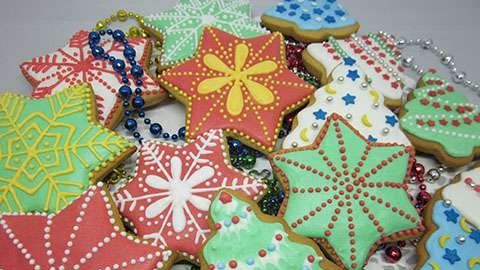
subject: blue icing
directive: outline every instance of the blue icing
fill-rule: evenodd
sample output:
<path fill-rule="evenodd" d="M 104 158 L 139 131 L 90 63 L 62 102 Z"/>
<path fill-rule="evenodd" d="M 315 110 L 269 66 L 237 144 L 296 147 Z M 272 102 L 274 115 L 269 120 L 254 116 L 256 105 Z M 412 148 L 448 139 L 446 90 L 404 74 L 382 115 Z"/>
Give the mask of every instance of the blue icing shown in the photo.
<path fill-rule="evenodd" d="M 301 30 L 320 30 L 326 28 L 333 29 L 347 27 L 356 23 L 356 20 L 352 17 L 338 4 L 336 0 L 283 0 L 283 2 L 267 10 L 264 14 L 265 15 L 281 19 L 296 24 Z"/>
<path fill-rule="evenodd" d="M 480 270 L 480 231 L 467 223 L 468 230 L 472 232 L 465 231 L 461 226 L 461 222 L 462 217 L 457 209 L 453 205 L 448 206 L 442 201 L 437 201 L 434 206 L 432 215 L 432 219 L 438 228 L 430 237 L 425 244 L 426 249 L 430 257 L 428 261 L 422 266 L 421 270 L 433 270 L 435 265 L 442 269 L 469 269 Z M 439 240 L 443 235 L 450 237 L 445 242 L 444 248 L 441 247 Z M 465 237 L 463 244 L 456 239 L 461 236 Z M 471 264 L 472 268 L 470 268 L 469 263 Z"/>

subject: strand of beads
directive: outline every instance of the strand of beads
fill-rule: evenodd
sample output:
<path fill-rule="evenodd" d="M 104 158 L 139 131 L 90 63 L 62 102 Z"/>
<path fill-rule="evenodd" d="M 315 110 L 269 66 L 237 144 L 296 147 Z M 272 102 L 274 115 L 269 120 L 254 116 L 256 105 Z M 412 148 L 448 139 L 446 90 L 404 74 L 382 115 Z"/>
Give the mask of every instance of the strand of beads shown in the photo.
<path fill-rule="evenodd" d="M 136 53 L 135 49 L 130 45 L 123 31 L 118 29 L 116 30 L 109 29 L 89 32 L 89 43 L 91 51 L 94 57 L 109 61 L 115 71 L 121 76 L 121 80 L 123 84 L 118 90 L 118 94 L 123 100 L 123 105 L 125 109 L 124 113 L 126 118 L 124 127 L 132 133 L 135 139 L 142 143 L 143 137 L 137 130 L 138 126 L 137 121 L 133 118 L 135 114 L 141 119 L 143 119 L 144 124 L 148 126 L 153 137 L 162 137 L 165 139 L 170 139 L 170 134 L 163 131 L 162 126 L 158 123 L 152 123 L 151 119 L 146 117 L 144 109 L 145 102 L 142 96 L 142 92 L 143 82 L 142 78 L 144 71 L 142 67 L 138 65 L 135 59 Z M 129 72 L 135 79 L 135 90 L 132 90 L 127 75 L 127 69 L 125 61 L 110 55 L 101 47 L 100 42 L 104 35 L 111 36 L 115 42 L 123 43 L 123 55 L 131 67 Z M 179 129 L 178 134 L 171 135 L 172 140 L 185 139 L 185 127 Z"/>
<path fill-rule="evenodd" d="M 414 165 L 412 166 L 410 178 L 410 183 L 412 184 L 419 183 L 419 188 L 420 190 L 416 197 L 416 205 L 418 209 L 423 210 L 426 205 L 430 200 L 432 198 L 431 194 L 427 192 L 427 187 L 425 181 L 432 183 L 440 179 L 441 175 L 446 171 L 446 167 L 443 165 L 441 165 L 436 168 L 431 168 L 426 172 L 424 167 L 420 162 L 415 161 Z"/>

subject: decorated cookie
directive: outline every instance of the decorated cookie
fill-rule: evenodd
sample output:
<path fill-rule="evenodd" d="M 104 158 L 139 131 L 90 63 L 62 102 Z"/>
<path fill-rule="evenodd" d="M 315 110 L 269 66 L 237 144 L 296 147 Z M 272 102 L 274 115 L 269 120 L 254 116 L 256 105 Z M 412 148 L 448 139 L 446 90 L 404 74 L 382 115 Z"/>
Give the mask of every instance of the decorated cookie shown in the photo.
<path fill-rule="evenodd" d="M 462 93 L 455 90 L 452 85 L 438 75 L 433 73 L 426 73 L 419 82 L 418 88 L 409 96 L 410 101 L 405 104 L 401 113 L 401 126 L 417 150 L 427 153 L 434 154 L 439 161 L 448 166 L 459 166 L 467 164 L 476 156 L 480 156 L 480 106 L 469 102 L 469 101 Z"/>
<path fill-rule="evenodd" d="M 346 10 L 335 0 L 284 0 L 268 10 L 261 17 L 262 23 L 269 29 L 282 32 L 284 35 L 291 36 L 299 41 L 306 42 L 317 42 L 325 40 L 330 36 L 340 38 L 344 38 L 357 31 L 360 27 L 356 20 L 348 14 Z"/>
<path fill-rule="evenodd" d="M 198 52 L 195 57 L 164 72 L 160 77 L 160 83 L 187 106 L 186 134 L 188 141 L 210 129 L 224 129 L 228 136 L 238 138 L 243 142 L 251 147 L 263 152 L 271 152 L 276 143 L 284 115 L 294 110 L 307 102 L 314 90 L 310 85 L 298 77 L 287 68 L 285 57 L 285 47 L 282 35 L 278 33 L 271 34 L 249 39 L 242 39 L 215 28 L 207 27 L 204 32 Z"/>
<path fill-rule="evenodd" d="M 382 33 L 359 36 L 354 35 L 344 40 L 337 40 L 331 36 L 327 42 L 310 44 L 304 54 L 304 62 L 308 70 L 315 75 L 325 84 L 328 82 L 328 77 L 335 67 L 344 62 L 350 62 L 354 61 L 366 74 L 371 81 L 371 86 L 385 96 L 385 104 L 390 107 L 397 107 L 401 105 L 402 99 L 403 89 L 415 86 L 415 82 L 410 78 L 404 74 L 404 69 L 401 64 L 401 53 L 393 44 L 392 38 Z"/>
<path fill-rule="evenodd" d="M 228 153 L 224 143 L 225 139 L 222 130 L 211 130 L 182 147 L 164 143 L 151 141 L 144 142 L 141 148 L 137 162 L 137 171 L 132 181 L 118 190 L 115 197 L 120 213 L 134 225 L 139 236 L 145 239 L 151 240 L 156 244 L 163 244 L 181 253 L 185 258 L 193 261 L 197 258 L 202 245 L 210 234 L 207 220 L 209 207 L 214 195 L 218 190 L 226 187 L 245 192 L 250 198 L 257 199 L 265 187 L 263 183 L 252 178 L 231 166 L 229 162 Z"/>
<path fill-rule="evenodd" d="M 60 91 L 53 95 L 42 99 L 33 99 L 9 93 L 0 95 L 0 212 L 20 212 L 41 211 L 54 212 L 61 209 L 87 189 L 89 184 L 93 183 L 100 179 L 135 151 L 135 147 L 126 140 L 98 124 L 96 119 L 95 100 L 91 89 L 88 84 L 83 84 Z"/>
<path fill-rule="evenodd" d="M 271 155 L 272 167 L 280 179 L 286 194 L 279 215 L 284 217 L 296 233 L 315 239 L 322 245 L 336 263 L 347 269 L 361 269 L 380 243 L 413 238 L 420 235 L 423 230 L 420 218 L 407 193 L 407 180 L 414 157 L 413 147 L 394 144 L 383 144 L 371 142 L 359 134 L 347 121 L 337 114 L 332 114 L 327 119 L 314 144 L 302 148 L 282 150 Z"/>
<path fill-rule="evenodd" d="M 243 38 L 255 37 L 267 33 L 258 23 L 252 20 L 250 4 L 248 0 L 181 0 L 179 4 L 172 9 L 148 16 L 144 18 L 144 26 L 162 39 L 163 43 L 160 66 L 170 66 L 194 56 L 205 26 L 210 25 Z"/>
<path fill-rule="evenodd" d="M 57 214 L 6 214 L 0 215 L 0 245 L 2 249 L 0 256 L 0 269 L 9 270 L 40 269 L 169 269 L 173 259 L 172 252 L 164 247 L 156 247 L 145 241 L 139 240 L 125 232 L 120 219 L 106 188 L 104 188 L 102 182 L 89 188 L 81 197 Z"/>
<path fill-rule="evenodd" d="M 461 174 L 455 178 L 453 182 L 437 192 L 425 212 L 426 220 L 428 231 L 417 247 L 420 260 L 417 269 L 433 270 L 448 269 L 468 270 L 473 269 L 480 269 L 480 217 L 478 209 L 480 202 L 480 164 L 477 164 L 476 168 Z"/>
<path fill-rule="evenodd" d="M 341 115 L 368 140 L 374 142 L 393 142 L 410 146 L 410 142 L 401 130 L 396 115 L 383 104 L 384 99 L 382 94 L 368 84 L 365 76 L 352 59 L 352 62 L 344 62 L 332 71 L 331 77 L 332 81 L 328 84 L 316 91 L 309 106 L 304 109 L 298 114 L 295 122 L 295 126 L 283 142 L 283 148 L 289 148 L 303 146 L 313 143 L 320 131 L 328 116 L 333 113 Z"/>
<path fill-rule="evenodd" d="M 26 78 L 30 81 L 34 88 L 32 96 L 36 98 L 42 98 L 48 95 L 53 94 L 67 87 L 82 83 L 90 83 L 94 92 L 98 109 L 98 118 L 100 122 L 110 128 L 114 128 L 121 120 L 123 116 L 122 98 L 117 93 L 119 88 L 123 85 L 121 77 L 107 60 L 97 59 L 92 55 L 89 45 L 89 33 L 81 30 L 70 39 L 65 47 L 43 56 L 37 57 L 20 65 L 22 71 Z M 146 72 L 142 78 L 144 90 L 142 95 L 147 106 L 160 102 L 166 95 L 165 91 L 161 89 L 155 79 Z M 135 50 L 137 54 L 137 63 L 146 68 L 148 64 L 151 51 L 151 45 L 148 39 L 138 37 L 129 39 L 129 43 Z M 111 39 L 106 38 L 101 45 L 109 55 L 123 59 L 123 44 L 116 42 Z M 128 77 L 132 85 L 134 85 L 134 79 L 127 68 Z"/>
<path fill-rule="evenodd" d="M 210 228 L 214 232 L 203 247 L 201 269 L 208 270 L 233 269 L 280 270 L 302 269 L 307 270 L 332 269 L 339 268 L 326 259 L 316 244 L 311 240 L 293 233 L 284 220 L 276 217 L 264 215 L 257 206 L 255 202 L 250 200 L 241 193 L 225 189 L 218 193 L 212 203 L 209 214 Z"/>

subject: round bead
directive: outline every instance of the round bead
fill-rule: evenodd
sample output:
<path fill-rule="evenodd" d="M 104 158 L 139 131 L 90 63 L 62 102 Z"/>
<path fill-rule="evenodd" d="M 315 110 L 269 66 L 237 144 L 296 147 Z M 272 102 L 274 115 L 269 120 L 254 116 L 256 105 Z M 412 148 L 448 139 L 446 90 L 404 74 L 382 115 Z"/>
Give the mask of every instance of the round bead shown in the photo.
<path fill-rule="evenodd" d="M 184 139 L 186 134 L 186 130 L 185 127 L 181 127 L 178 131 L 178 134 L 180 139 Z"/>
<path fill-rule="evenodd" d="M 134 59 L 136 55 L 136 51 L 131 47 L 129 46 L 125 48 L 123 53 L 126 58 L 130 60 L 130 59 Z"/>
<path fill-rule="evenodd" d="M 103 57 L 104 51 L 103 47 L 95 46 L 91 48 L 92 52 L 92 54 L 95 58 L 99 58 Z"/>
<path fill-rule="evenodd" d="M 135 66 L 132 66 L 131 70 L 131 74 L 136 78 L 141 78 L 139 77 L 143 76 L 144 72 L 142 67 L 138 65 L 133 65 Z"/>
<path fill-rule="evenodd" d="M 160 136 L 160 133 L 161 135 L 163 129 L 161 125 L 157 123 L 153 123 L 150 127 L 150 131 L 153 136 L 156 137 Z"/>
<path fill-rule="evenodd" d="M 402 60 L 402 65 L 407 68 L 410 68 L 413 64 L 414 60 L 413 57 L 407 57 L 403 59 Z"/>
<path fill-rule="evenodd" d="M 114 31 L 112 37 L 113 35 L 114 40 L 117 41 L 122 41 L 125 37 L 125 35 L 123 31 L 118 29 Z"/>
<path fill-rule="evenodd" d="M 166 132 L 162 134 L 163 139 L 167 140 L 168 138 L 169 140 L 170 134 Z"/>
<path fill-rule="evenodd" d="M 386 259 L 389 263 L 393 263 L 397 262 L 401 259 L 402 255 L 400 248 L 399 248 L 395 246 L 389 246 L 385 251 L 385 255 Z"/>
<path fill-rule="evenodd" d="M 141 96 L 137 96 L 133 99 L 132 106 L 135 108 L 141 108 L 143 107 L 145 103 L 143 98 Z"/>
<path fill-rule="evenodd" d="M 439 179 L 441 175 L 440 176 L 440 172 L 437 169 L 433 168 L 434 169 L 430 169 L 427 173 L 430 178 L 435 181 Z"/>
<path fill-rule="evenodd" d="M 112 66 L 115 71 L 120 72 L 124 70 L 125 68 L 125 62 L 123 60 L 119 59 L 116 59 L 112 62 Z"/>
<path fill-rule="evenodd" d="M 447 65 L 451 64 L 449 63 L 453 61 L 453 57 L 449 55 L 445 55 L 441 60 L 442 64 Z"/>
<path fill-rule="evenodd" d="M 458 72 L 454 75 L 453 80 L 456 84 L 461 83 L 465 80 L 466 74 L 465 72 Z"/>
<path fill-rule="evenodd" d="M 97 44 L 100 40 L 100 36 L 98 32 L 90 32 L 89 35 L 89 41 L 95 44 Z"/>
<path fill-rule="evenodd" d="M 125 122 L 124 126 L 127 130 L 132 131 L 136 130 L 137 126 L 137 123 L 135 119 L 129 118 L 125 121 Z"/>
<path fill-rule="evenodd" d="M 173 141 L 177 141 L 179 137 L 178 136 L 177 134 L 173 134 L 171 137 L 171 138 Z"/>
<path fill-rule="evenodd" d="M 423 49 L 427 50 L 431 48 L 432 48 L 433 45 L 433 41 L 431 39 L 427 39 L 423 41 L 421 46 L 422 46 Z"/>

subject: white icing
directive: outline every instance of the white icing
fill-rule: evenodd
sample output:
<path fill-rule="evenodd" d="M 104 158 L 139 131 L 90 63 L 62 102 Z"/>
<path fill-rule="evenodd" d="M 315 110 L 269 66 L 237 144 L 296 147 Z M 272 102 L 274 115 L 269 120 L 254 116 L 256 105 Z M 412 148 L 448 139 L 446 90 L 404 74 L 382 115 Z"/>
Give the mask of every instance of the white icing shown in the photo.
<path fill-rule="evenodd" d="M 480 168 L 476 168 L 461 174 L 461 180 L 455 184 L 451 184 L 444 188 L 442 192 L 443 198 L 451 201 L 452 203 L 460 212 L 466 218 L 468 222 L 475 226 L 476 228 L 480 228 L 480 212 L 479 208 L 480 202 L 480 193 L 475 191 L 468 185 L 463 180 L 467 178 L 471 178 L 476 185 L 480 185 Z"/>
<path fill-rule="evenodd" d="M 283 147 L 288 148 L 311 145 L 321 130 L 325 120 L 317 118 L 314 114 L 320 110 L 326 112 L 327 117 L 333 113 L 337 113 L 349 121 L 351 125 L 367 138 L 371 136 L 377 139 L 377 142 L 387 143 L 397 143 L 407 145 L 411 145 L 410 141 L 401 130 L 398 122 L 392 126 L 386 122 L 386 116 L 395 117 L 396 121 L 398 120 L 392 111 L 383 105 L 384 97 L 373 88 L 367 84 L 364 78 L 364 73 L 355 65 L 349 66 L 341 64 L 333 70 L 331 75 L 333 80 L 330 84 L 321 88 L 314 93 L 315 102 L 298 113 L 297 118 L 297 125 L 284 140 Z M 352 80 L 346 76 L 349 70 L 357 70 L 361 79 Z M 355 97 L 355 104 L 347 104 L 342 98 L 348 94 Z M 372 124 L 368 127 L 366 124 Z M 307 142 L 304 138 L 308 138 Z"/>

